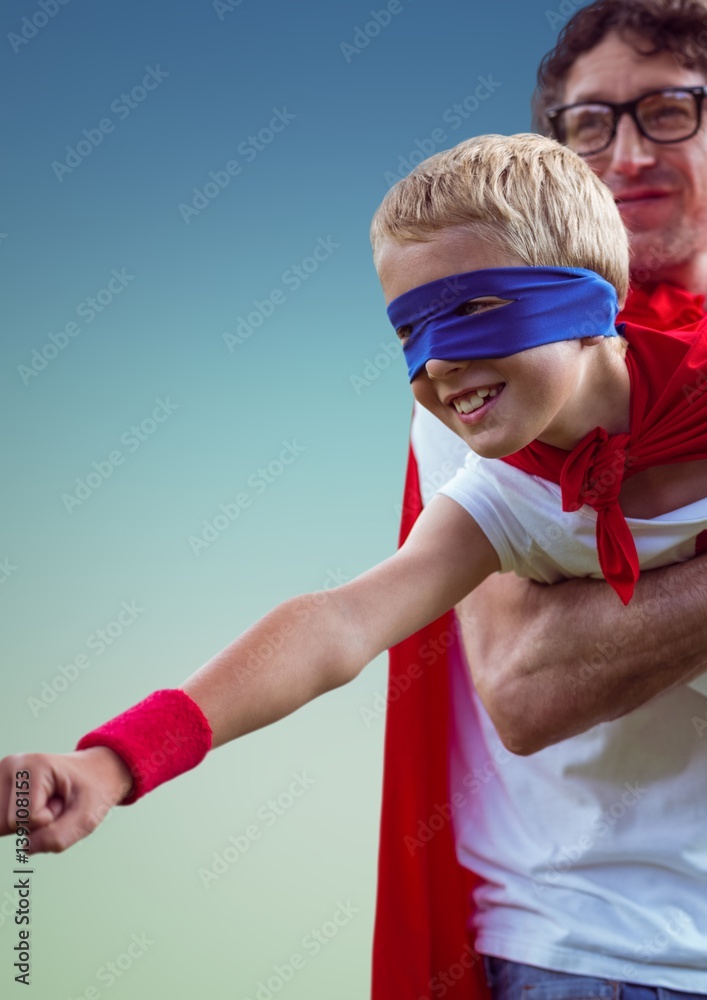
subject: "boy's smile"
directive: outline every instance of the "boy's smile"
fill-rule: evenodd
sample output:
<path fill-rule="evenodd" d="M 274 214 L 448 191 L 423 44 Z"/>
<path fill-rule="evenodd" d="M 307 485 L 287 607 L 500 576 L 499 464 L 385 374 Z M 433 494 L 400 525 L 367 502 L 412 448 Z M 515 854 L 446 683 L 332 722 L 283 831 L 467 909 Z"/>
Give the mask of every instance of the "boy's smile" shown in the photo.
<path fill-rule="evenodd" d="M 625 362 L 616 350 L 593 352 L 584 350 L 605 340 L 601 336 L 548 343 L 504 357 L 466 360 L 429 359 L 410 384 L 415 398 L 479 454 L 489 458 L 508 456 L 536 439 L 570 450 L 583 436 L 599 424 L 612 434 L 628 430 L 629 380 Z M 400 244 L 385 239 L 376 253 L 376 264 L 387 303 L 418 286 L 449 277 L 451 298 L 455 275 L 489 268 L 526 267 L 526 263 L 473 234 L 469 228 L 458 226 L 441 230 L 428 241 Z M 502 309 L 509 300 L 490 295 L 465 302 L 465 313 L 471 315 L 491 309 Z M 408 329 L 399 326 L 397 333 L 404 344 Z"/>

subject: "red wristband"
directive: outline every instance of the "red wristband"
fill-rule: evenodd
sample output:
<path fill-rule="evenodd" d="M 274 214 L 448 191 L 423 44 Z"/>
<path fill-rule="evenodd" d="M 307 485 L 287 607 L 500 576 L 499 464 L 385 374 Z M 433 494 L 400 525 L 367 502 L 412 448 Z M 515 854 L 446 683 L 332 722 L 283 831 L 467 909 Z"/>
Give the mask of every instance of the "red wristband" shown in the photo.
<path fill-rule="evenodd" d="M 123 759 L 133 778 L 133 788 L 120 804 L 125 805 L 132 803 L 161 784 L 191 769 L 201 762 L 211 748 L 213 735 L 208 720 L 196 703 L 182 689 L 163 689 L 153 693 L 145 699 L 81 738 L 76 746 L 77 750 L 98 746 L 105 746 L 113 750 Z"/>

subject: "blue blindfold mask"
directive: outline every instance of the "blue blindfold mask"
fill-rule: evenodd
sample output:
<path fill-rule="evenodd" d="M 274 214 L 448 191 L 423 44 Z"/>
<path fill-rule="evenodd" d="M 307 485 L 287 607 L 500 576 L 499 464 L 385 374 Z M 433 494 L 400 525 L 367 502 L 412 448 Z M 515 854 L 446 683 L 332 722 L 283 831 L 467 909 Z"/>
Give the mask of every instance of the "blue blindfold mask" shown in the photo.
<path fill-rule="evenodd" d="M 557 267 L 509 267 L 478 270 L 454 275 L 418 286 L 391 301 L 386 310 L 394 328 L 410 327 L 403 348 L 411 382 L 430 359 L 458 360 L 502 358 L 544 344 L 590 336 L 616 336 L 618 332 L 615 326 L 618 304 L 614 287 L 596 273 L 588 269 Z M 465 315 L 463 309 L 468 300 L 487 296 L 509 299 L 509 303 L 477 314 Z"/>

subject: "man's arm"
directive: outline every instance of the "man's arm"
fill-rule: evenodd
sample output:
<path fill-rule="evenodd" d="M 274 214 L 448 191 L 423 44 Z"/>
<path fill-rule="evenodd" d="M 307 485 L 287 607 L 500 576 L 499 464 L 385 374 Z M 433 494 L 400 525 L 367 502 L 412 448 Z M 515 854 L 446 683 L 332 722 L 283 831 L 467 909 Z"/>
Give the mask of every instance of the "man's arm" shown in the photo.
<path fill-rule="evenodd" d="M 569 581 L 548 586 L 522 580 L 509 573 L 489 579 L 457 606 L 465 649 L 476 689 L 507 748 L 526 755 L 630 712 L 662 692 L 695 678 L 707 669 L 707 554 L 686 562 L 640 574 L 632 601 L 624 607 L 604 581 L 587 579 Z"/>

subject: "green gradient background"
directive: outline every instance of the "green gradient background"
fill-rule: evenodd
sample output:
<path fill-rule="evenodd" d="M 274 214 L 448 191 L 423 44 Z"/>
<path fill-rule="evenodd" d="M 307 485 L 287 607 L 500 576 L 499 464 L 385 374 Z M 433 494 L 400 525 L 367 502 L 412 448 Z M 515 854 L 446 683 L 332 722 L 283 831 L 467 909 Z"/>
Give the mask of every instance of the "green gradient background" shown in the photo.
<path fill-rule="evenodd" d="M 371 5 L 244 1 L 220 19 L 210 2 L 90 3 L 72 0 L 15 54 L 6 36 L 40 8 L 34 3 L 8 3 L 2 12 L 5 163 L 0 246 L 5 284 L 2 349 L 3 511 L 0 556 L 16 568 L 0 586 L 4 652 L 0 752 L 71 750 L 78 736 L 160 687 L 175 686 L 269 609 L 291 595 L 323 588 L 332 573 L 350 579 L 395 551 L 411 405 L 404 364 L 400 357 L 357 393 L 350 380 L 392 340 L 370 256 L 367 225 L 399 160 L 442 126 L 451 145 L 471 134 L 525 131 L 536 63 L 556 38 L 560 5 L 531 0 L 496 3 L 408 0 L 380 35 L 348 63 L 339 47 L 370 19 Z M 279 723 L 220 750 L 201 766 L 132 807 L 116 809 L 96 833 L 64 855 L 36 857 L 32 904 L 32 997 L 75 1000 L 93 985 L 101 997 L 254 1000 L 258 984 L 297 951 L 306 964 L 278 994 L 290 1000 L 359 1000 L 369 993 L 384 720 L 361 715 L 385 689 L 387 662 L 381 656 L 356 680 Z M 176 206 L 238 154 L 237 146 L 284 105 L 297 118 L 196 218 L 186 225 Z M 72 172 L 59 183 L 50 165 L 110 111 L 110 102 L 158 63 L 171 75 Z M 75 315 L 78 304 L 104 286 L 112 269 L 126 268 L 135 280 L 27 386 L 17 368 Z M 294 438 L 305 450 L 241 515 L 207 550 L 195 556 L 187 540 Z M 21 994 L 13 980 L 12 843 L 6 841 L 0 866 L 0 997 Z M 264 835 L 207 890 L 198 875 L 234 836 L 256 821 Z M 277 286 L 287 299 L 250 338 L 229 352 L 222 334 Z M 126 459 L 86 502 L 68 514 L 60 498 L 117 446 Z M 149 415 L 157 398 L 170 398 L 179 408 L 132 455 L 118 442 L 123 432 Z M 144 611 L 101 656 L 86 650 L 86 639 L 133 599 Z M 315 785 L 270 827 L 258 819 L 258 809 L 305 770 Z M 27 702 L 83 651 L 91 665 L 35 718 Z M 474 91 L 480 74 L 500 82 L 493 95 L 457 129 L 443 125 L 444 110 Z M 283 286 L 282 272 L 311 253 L 319 237 L 341 244 L 296 292 Z M 316 957 L 302 949 L 303 936 L 332 917 L 340 900 L 359 911 Z M 97 972 L 143 932 L 154 942 L 111 987 L 97 980 Z"/>

